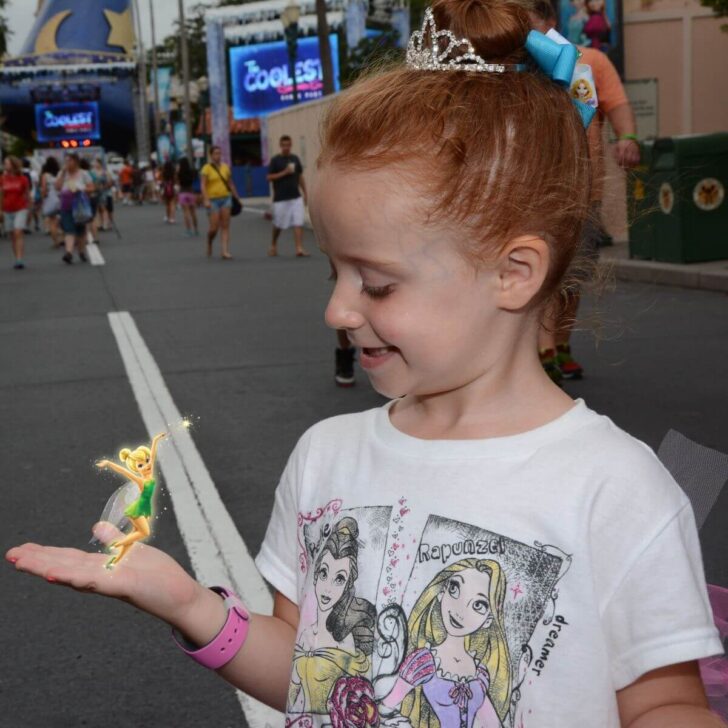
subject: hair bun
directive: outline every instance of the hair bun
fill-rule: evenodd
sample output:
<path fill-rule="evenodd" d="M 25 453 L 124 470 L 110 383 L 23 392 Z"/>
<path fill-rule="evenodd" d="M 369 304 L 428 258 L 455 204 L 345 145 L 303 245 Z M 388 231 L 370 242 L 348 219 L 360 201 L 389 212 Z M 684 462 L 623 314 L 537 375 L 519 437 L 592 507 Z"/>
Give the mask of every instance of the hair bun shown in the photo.
<path fill-rule="evenodd" d="M 125 448 L 120 451 L 119 455 L 119 459 L 124 463 L 131 454 L 131 450 L 127 448 Z"/>
<path fill-rule="evenodd" d="M 526 39 L 531 28 L 527 9 L 522 5 L 510 0 L 433 0 L 432 9 L 438 30 L 450 30 L 457 38 L 467 38 L 472 44 L 477 54 L 488 62 L 513 63 L 522 61 L 526 55 L 525 48 Z"/>

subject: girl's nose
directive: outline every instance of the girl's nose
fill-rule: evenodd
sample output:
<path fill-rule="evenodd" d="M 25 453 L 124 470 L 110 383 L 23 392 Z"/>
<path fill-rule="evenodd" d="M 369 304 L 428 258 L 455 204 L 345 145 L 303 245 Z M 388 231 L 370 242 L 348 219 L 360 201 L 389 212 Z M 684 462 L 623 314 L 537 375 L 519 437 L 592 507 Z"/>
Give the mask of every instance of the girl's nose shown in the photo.
<path fill-rule="evenodd" d="M 337 284 L 331 296 L 325 312 L 325 321 L 328 326 L 333 329 L 341 329 L 349 331 L 356 330 L 365 324 L 365 318 L 357 309 L 350 299 L 341 289 L 341 285 Z"/>

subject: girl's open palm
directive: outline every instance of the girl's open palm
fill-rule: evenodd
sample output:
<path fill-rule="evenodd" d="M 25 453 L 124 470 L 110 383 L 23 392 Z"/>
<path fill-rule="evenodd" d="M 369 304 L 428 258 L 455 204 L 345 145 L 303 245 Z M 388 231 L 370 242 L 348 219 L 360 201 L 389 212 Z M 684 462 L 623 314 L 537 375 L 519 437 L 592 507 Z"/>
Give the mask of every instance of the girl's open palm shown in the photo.
<path fill-rule="evenodd" d="M 16 566 L 17 570 L 42 577 L 50 582 L 69 586 L 79 591 L 95 593 L 127 601 L 139 608 L 172 624 L 176 622 L 194 602 L 202 587 L 175 561 L 159 549 L 143 544 L 137 544 L 124 562 L 111 571 L 104 567 L 109 555 L 87 552 L 70 548 L 58 548 L 28 543 L 8 550 L 5 558 Z M 103 543 L 107 544 L 122 536 L 121 532 L 109 523 L 102 522 L 93 527 L 94 535 Z"/>

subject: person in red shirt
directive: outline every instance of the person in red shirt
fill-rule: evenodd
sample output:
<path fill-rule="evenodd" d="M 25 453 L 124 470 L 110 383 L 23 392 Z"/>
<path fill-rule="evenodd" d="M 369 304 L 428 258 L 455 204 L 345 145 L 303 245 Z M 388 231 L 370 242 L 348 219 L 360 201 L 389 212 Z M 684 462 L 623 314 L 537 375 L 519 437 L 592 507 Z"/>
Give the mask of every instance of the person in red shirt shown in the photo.
<path fill-rule="evenodd" d="M 2 199 L 2 208 L 5 225 L 10 234 L 15 261 L 14 268 L 19 271 L 25 267 L 23 260 L 24 246 L 24 230 L 26 226 L 30 199 L 29 195 L 30 185 L 28 179 L 23 173 L 21 161 L 16 157 L 10 156 L 5 159 L 3 166 L 3 173 L 0 179 L 0 192 Z"/>
<path fill-rule="evenodd" d="M 122 195 L 122 205 L 132 205 L 133 177 L 134 168 L 128 160 L 127 160 L 119 173 L 119 179 Z"/>

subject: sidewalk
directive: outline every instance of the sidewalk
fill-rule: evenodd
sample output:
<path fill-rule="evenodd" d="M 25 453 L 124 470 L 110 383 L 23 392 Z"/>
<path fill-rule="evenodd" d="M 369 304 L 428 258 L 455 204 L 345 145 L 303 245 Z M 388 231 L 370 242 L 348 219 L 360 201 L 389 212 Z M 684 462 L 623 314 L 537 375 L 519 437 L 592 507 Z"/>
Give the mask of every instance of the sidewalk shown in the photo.
<path fill-rule="evenodd" d="M 717 261 L 705 263 L 680 264 L 634 259 L 630 259 L 628 241 L 615 241 L 614 245 L 600 249 L 601 263 L 612 267 L 617 279 L 622 280 L 644 282 L 728 293 L 728 260 Z"/>

